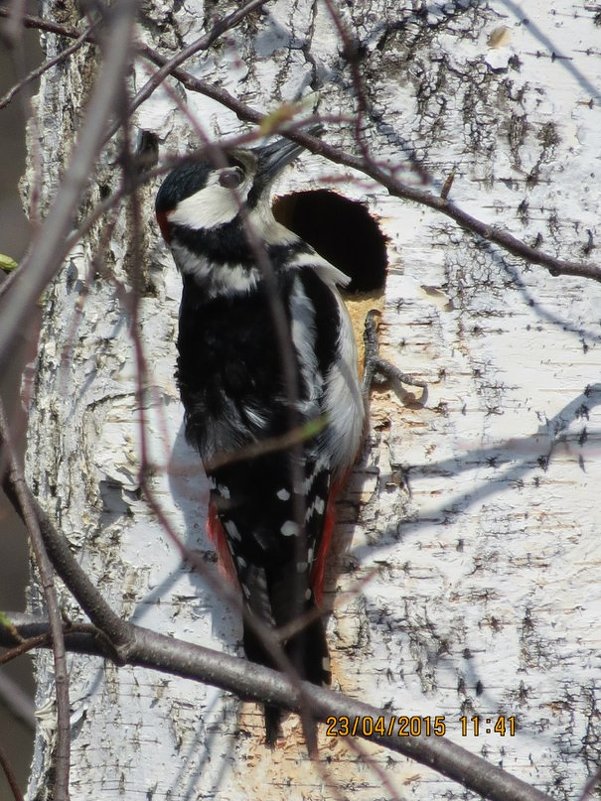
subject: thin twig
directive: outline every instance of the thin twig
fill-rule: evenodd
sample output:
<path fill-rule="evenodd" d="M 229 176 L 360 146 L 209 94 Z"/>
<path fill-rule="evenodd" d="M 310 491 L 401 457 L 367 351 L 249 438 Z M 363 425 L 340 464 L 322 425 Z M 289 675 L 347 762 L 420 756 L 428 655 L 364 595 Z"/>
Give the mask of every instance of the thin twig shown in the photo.
<path fill-rule="evenodd" d="M 4 773 L 5 777 L 13 795 L 14 801 L 24 801 L 24 797 L 19 787 L 16 777 L 6 753 L 0 743 L 0 766 Z"/>
<path fill-rule="evenodd" d="M 129 641 L 129 629 L 119 616 L 115 614 L 83 570 L 72 553 L 66 540 L 54 527 L 47 516 L 29 490 L 25 487 L 27 503 L 34 513 L 45 548 L 55 569 L 94 625 L 110 640 L 120 658 L 126 654 Z M 25 522 L 25 511 L 16 494 L 16 487 L 13 475 L 7 474 L 4 479 L 3 487 L 16 512 Z M 2 443 L 3 431 L 0 427 L 0 446 Z"/>
<path fill-rule="evenodd" d="M 51 562 L 45 548 L 36 514 L 31 503 L 27 485 L 18 464 L 2 402 L 0 400 L 0 446 L 7 454 L 8 468 L 2 479 L 2 485 L 12 504 L 19 509 L 20 514 L 27 527 L 45 601 L 50 623 L 54 661 L 54 677 L 56 688 L 57 720 L 57 743 L 55 755 L 56 782 L 55 787 L 55 798 L 59 801 L 68 801 L 69 794 L 70 742 L 70 730 L 69 717 L 70 713 L 68 676 L 61 615 Z"/>
<path fill-rule="evenodd" d="M 39 30 L 74 39 L 80 37 L 81 31 L 32 15 L 25 14 L 21 16 L 20 21 L 24 28 Z M 11 11 L 5 7 L 0 7 L 0 18 L 5 18 L 10 17 Z M 89 41 L 95 42 L 94 36 L 90 35 Z"/>
<path fill-rule="evenodd" d="M 17 93 L 32 81 L 38 78 L 47 71 L 66 59 L 80 48 L 89 38 L 93 28 L 89 28 L 71 45 L 51 59 L 31 71 L 8 91 L 0 100 L 0 110 L 6 107 L 12 100 Z"/>
<path fill-rule="evenodd" d="M 222 35 L 236 26 L 250 13 L 266 4 L 269 0 L 252 0 L 240 9 L 216 21 L 210 31 L 178 52 L 171 58 L 164 61 L 160 66 L 158 70 L 137 93 L 132 102 L 130 112 L 132 112 L 151 96 L 156 89 L 162 84 L 169 75 L 173 75 L 173 71 L 192 56 L 207 49 Z M 114 126 L 111 133 L 114 133 L 118 126 Z"/>
<path fill-rule="evenodd" d="M 70 164 L 61 182 L 61 189 L 50 209 L 30 251 L 9 281 L 13 282 L 8 303 L 5 295 L 0 302 L 0 366 L 4 363 L 14 335 L 48 283 L 56 273 L 66 255 L 65 241 L 72 224 L 72 217 L 104 141 L 105 122 L 113 110 L 115 93 L 129 62 L 134 20 L 138 3 L 134 0 L 121 0 L 111 7 L 106 31 L 107 45 L 103 67 L 87 105 L 88 111 Z"/>
<path fill-rule="evenodd" d="M 359 69 L 359 62 L 357 44 L 348 30 L 332 0 L 324 0 L 328 12 L 332 20 L 343 45 L 343 54 L 350 66 L 353 86 L 357 103 L 357 111 L 354 124 L 355 140 L 366 163 L 372 160 L 369 151 L 363 132 L 363 123 L 368 107 L 367 97 Z"/>
<path fill-rule="evenodd" d="M 558 258 L 528 245 L 508 232 L 474 217 L 463 210 L 447 198 L 407 184 L 396 178 L 394 169 L 384 163 L 372 161 L 366 164 L 363 158 L 341 150 L 301 131 L 290 132 L 286 131 L 286 135 L 309 150 L 333 162 L 361 172 L 386 188 L 391 195 L 427 206 L 453 219 L 460 227 L 498 245 L 512 254 L 528 262 L 544 267 L 554 276 L 562 275 L 585 278 L 601 282 L 601 266 L 594 263 L 575 262 Z M 222 88 L 197 78 L 187 71 L 178 67 L 170 70 L 170 75 L 191 91 L 200 93 L 220 103 L 235 113 L 241 120 L 259 124 L 265 119 L 265 115 L 239 100 Z M 82 32 L 26 14 L 22 20 L 25 27 L 35 28 L 77 39 Z M 147 45 L 139 43 L 137 52 L 160 67 L 168 63 L 169 59 Z M 0 8 L 0 17 L 8 15 L 6 9 Z M 0 328 L 0 337 L 4 334 Z"/>
<path fill-rule="evenodd" d="M 418 187 L 411 186 L 395 177 L 393 167 L 372 160 L 366 164 L 363 158 L 342 150 L 299 130 L 293 134 L 286 131 L 286 135 L 309 150 L 335 163 L 351 168 L 368 176 L 386 188 L 390 195 L 425 205 L 451 218 L 461 227 L 486 239 L 528 262 L 545 267 L 554 276 L 562 275 L 586 278 L 601 282 L 601 266 L 592 263 L 588 264 L 560 259 L 528 245 L 508 232 L 480 220 L 467 213 L 450 200 Z M 170 74 L 191 91 L 199 92 L 229 108 L 242 120 L 260 124 L 265 116 L 237 99 L 227 91 L 200 79 L 177 67 Z M 140 46 L 140 53 L 156 64 L 166 64 L 166 59 L 150 47 Z"/>
<path fill-rule="evenodd" d="M 272 437 L 268 437 L 241 447 L 234 451 L 218 453 L 205 464 L 205 469 L 210 472 L 230 464 L 236 463 L 272 453 L 288 449 L 316 436 L 322 430 L 326 427 L 327 421 L 323 416 L 309 421 L 288 431 L 284 434 Z"/>
<path fill-rule="evenodd" d="M 20 656 L 47 644 L 48 636 L 43 634 L 23 641 L 16 645 L 15 645 L 0 655 L 0 665 L 8 664 L 9 663 Z M 2 622 L 0 620 L 0 627 L 2 626 Z"/>

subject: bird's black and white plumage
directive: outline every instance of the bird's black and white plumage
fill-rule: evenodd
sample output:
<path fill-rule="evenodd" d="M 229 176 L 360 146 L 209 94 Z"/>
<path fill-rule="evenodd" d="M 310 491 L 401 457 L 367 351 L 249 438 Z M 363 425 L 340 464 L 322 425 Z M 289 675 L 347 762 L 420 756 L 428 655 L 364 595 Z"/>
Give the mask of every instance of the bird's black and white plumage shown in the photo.
<path fill-rule="evenodd" d="M 347 285 L 348 278 L 272 217 L 270 191 L 273 179 L 302 149 L 285 139 L 255 150 L 234 149 L 221 153 L 221 163 L 186 159 L 163 182 L 156 200 L 157 219 L 184 281 L 179 323 L 177 379 L 184 407 L 187 440 L 199 450 L 211 483 L 209 531 L 231 558 L 247 609 L 261 622 L 281 630 L 308 613 L 308 623 L 285 641 L 284 650 L 301 677 L 319 685 L 330 681 L 328 652 L 322 619 L 314 612 L 321 596 L 325 561 L 332 531 L 334 496 L 356 458 L 362 434 L 364 413 L 357 371 L 356 349 L 349 317 L 335 285 Z M 272 655 L 248 625 L 244 626 L 244 647 L 248 659 L 273 667 Z M 268 291 L 275 292 L 282 306 L 290 347 L 282 345 L 273 318 Z M 311 421 L 318 421 L 311 436 L 302 438 L 295 445 L 274 447 L 274 440 Z M 266 706 L 266 738 L 271 745 L 277 739 L 280 710 Z M 281 354 L 291 362 L 296 388 L 287 385 Z M 265 257 L 273 276 L 273 289 L 265 277 Z M 250 456 L 248 446 L 258 446 Z"/>

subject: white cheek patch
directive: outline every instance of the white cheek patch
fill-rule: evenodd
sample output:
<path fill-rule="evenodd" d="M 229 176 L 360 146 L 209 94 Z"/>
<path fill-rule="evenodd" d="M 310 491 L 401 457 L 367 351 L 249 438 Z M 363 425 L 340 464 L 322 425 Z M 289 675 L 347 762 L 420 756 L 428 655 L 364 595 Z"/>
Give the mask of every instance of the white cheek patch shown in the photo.
<path fill-rule="evenodd" d="M 201 190 L 179 202 L 176 209 L 168 214 L 169 222 L 196 230 L 214 228 L 229 222 L 235 218 L 239 211 L 241 202 L 245 199 L 246 190 L 243 186 L 244 193 L 237 198 L 231 190 L 218 184 L 210 184 Z"/>

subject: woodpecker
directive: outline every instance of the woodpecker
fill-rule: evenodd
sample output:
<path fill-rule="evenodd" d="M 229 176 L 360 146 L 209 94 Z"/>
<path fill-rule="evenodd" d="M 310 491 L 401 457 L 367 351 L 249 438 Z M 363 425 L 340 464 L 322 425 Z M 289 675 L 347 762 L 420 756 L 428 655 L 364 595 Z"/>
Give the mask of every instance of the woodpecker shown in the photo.
<path fill-rule="evenodd" d="M 284 651 L 300 677 L 319 685 L 330 683 L 329 655 L 320 608 L 326 559 L 333 534 L 335 497 L 358 455 L 364 424 L 364 407 L 357 370 L 357 354 L 351 323 L 336 286 L 346 286 L 351 279 L 317 254 L 307 243 L 275 220 L 270 206 L 273 180 L 303 149 L 287 138 L 259 148 L 225 150 L 216 161 L 187 158 L 166 177 L 155 200 L 158 224 L 184 281 L 179 320 L 177 381 L 185 412 L 185 431 L 188 442 L 199 451 L 210 482 L 208 532 L 222 559 L 232 565 L 247 613 L 282 634 Z M 246 620 L 242 643 L 248 660 L 275 668 L 273 655 Z M 273 747 L 279 735 L 280 708 L 265 705 L 266 743 Z M 283 314 L 288 350 L 273 317 L 274 292 Z M 293 436 L 304 428 L 309 434 Z"/>

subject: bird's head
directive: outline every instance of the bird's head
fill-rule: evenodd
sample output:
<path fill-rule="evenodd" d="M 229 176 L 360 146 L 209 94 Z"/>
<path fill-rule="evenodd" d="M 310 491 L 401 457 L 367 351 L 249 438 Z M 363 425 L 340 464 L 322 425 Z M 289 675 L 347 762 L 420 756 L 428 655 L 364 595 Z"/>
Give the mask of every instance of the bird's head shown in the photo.
<path fill-rule="evenodd" d="M 269 244 L 281 227 L 274 221 L 270 205 L 270 188 L 274 180 L 284 167 L 293 161 L 302 150 L 302 146 L 284 138 L 269 145 L 253 149 L 231 149 L 223 152 L 219 161 L 186 159 L 169 174 L 161 186 L 156 199 L 155 208 L 158 222 L 165 241 L 170 244 L 179 232 L 217 233 L 221 227 L 243 222 L 241 212 L 243 206 L 258 237 Z"/>

